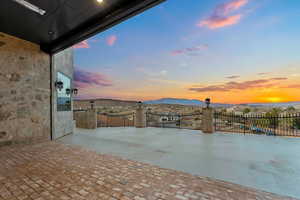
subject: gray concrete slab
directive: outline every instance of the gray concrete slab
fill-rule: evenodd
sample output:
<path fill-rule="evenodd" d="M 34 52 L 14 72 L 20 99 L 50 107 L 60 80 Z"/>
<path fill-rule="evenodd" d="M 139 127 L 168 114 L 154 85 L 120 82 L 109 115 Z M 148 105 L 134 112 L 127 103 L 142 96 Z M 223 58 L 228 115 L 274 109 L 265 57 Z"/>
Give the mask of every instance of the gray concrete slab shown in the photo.
<path fill-rule="evenodd" d="M 100 153 L 116 155 L 125 158 L 152 164 L 165 168 L 175 169 L 197 175 L 210 177 L 227 181 L 283 195 L 296 197 L 300 198 L 300 138 L 293 138 L 252 135 L 230 134 L 217 133 L 212 135 L 207 135 L 195 130 L 150 128 L 138 129 L 130 128 L 103 128 L 92 130 L 77 129 L 75 133 L 60 139 L 62 143 L 79 145 L 89 149 L 94 150 Z"/>

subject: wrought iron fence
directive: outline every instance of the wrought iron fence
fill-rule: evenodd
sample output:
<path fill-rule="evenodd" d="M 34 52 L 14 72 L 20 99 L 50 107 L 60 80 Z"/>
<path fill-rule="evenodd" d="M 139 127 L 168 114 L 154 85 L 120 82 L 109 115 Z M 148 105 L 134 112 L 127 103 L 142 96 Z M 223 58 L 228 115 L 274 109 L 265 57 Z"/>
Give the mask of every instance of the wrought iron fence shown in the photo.
<path fill-rule="evenodd" d="M 200 129 L 201 123 L 201 113 L 182 114 L 172 113 L 164 114 L 166 113 L 157 113 L 147 112 L 146 115 L 146 123 L 147 127 L 152 127 L 169 128 L 190 129 Z"/>
<path fill-rule="evenodd" d="M 260 134 L 278 136 L 300 136 L 300 113 L 294 114 L 267 115 L 263 114 L 259 115 L 239 115 L 224 113 L 214 113 L 214 125 L 216 131 L 229 132 L 249 134 Z"/>
<path fill-rule="evenodd" d="M 97 127 L 129 127 L 134 126 L 135 119 L 135 115 L 134 113 L 122 114 L 111 114 L 97 112 Z"/>

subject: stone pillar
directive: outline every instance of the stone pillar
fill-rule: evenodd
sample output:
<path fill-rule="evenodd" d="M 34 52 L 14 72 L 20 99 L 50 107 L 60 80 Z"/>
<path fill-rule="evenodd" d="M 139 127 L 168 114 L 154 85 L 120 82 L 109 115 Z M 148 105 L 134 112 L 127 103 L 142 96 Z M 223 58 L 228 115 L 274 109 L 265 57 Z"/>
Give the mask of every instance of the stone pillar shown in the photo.
<path fill-rule="evenodd" d="M 96 129 L 97 127 L 97 114 L 96 109 L 88 109 L 86 112 L 86 128 L 89 129 Z"/>
<path fill-rule="evenodd" d="M 213 109 L 211 108 L 203 108 L 202 113 L 203 111 L 202 122 L 202 132 L 205 133 L 214 133 L 213 116 Z"/>
<path fill-rule="evenodd" d="M 140 101 L 137 110 L 136 108 L 135 119 L 135 127 L 138 128 L 145 128 L 146 126 L 146 115 L 143 107 L 141 102 Z"/>

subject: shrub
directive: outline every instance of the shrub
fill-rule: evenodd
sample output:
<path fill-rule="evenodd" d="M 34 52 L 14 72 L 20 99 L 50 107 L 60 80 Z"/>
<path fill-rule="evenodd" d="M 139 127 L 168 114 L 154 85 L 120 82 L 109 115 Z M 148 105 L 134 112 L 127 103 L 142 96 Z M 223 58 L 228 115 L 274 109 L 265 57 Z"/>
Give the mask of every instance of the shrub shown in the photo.
<path fill-rule="evenodd" d="M 250 108 L 246 108 L 243 110 L 243 114 L 246 114 L 251 112 L 251 109 Z"/>
<path fill-rule="evenodd" d="M 300 118 L 297 118 L 293 120 L 293 127 L 298 128 L 296 129 L 300 129 Z"/>

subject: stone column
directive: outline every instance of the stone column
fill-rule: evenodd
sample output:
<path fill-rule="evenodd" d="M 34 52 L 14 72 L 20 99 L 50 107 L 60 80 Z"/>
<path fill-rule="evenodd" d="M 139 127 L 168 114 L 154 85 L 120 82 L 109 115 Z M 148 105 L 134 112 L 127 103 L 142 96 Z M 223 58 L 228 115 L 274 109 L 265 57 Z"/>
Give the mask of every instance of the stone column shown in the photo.
<path fill-rule="evenodd" d="M 138 128 L 145 128 L 146 126 L 146 116 L 143 106 L 141 102 L 139 102 L 138 107 L 136 110 L 135 117 L 135 127 Z"/>
<path fill-rule="evenodd" d="M 213 109 L 211 108 L 203 108 L 202 113 L 203 113 L 202 120 L 202 132 L 205 133 L 214 133 L 213 116 Z"/>
<path fill-rule="evenodd" d="M 96 129 L 97 127 L 97 114 L 96 109 L 88 109 L 86 112 L 86 128 L 89 129 Z"/>

